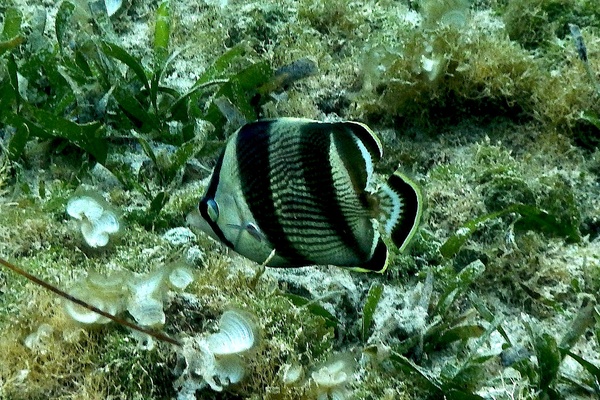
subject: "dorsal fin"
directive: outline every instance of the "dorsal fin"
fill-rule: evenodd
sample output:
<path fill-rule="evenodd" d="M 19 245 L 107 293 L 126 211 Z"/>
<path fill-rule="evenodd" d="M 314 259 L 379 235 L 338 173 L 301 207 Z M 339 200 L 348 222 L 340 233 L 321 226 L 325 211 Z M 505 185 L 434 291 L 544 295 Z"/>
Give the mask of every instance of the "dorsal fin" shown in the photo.
<path fill-rule="evenodd" d="M 347 121 L 345 122 L 338 122 L 330 124 L 334 142 L 339 155 L 350 175 L 355 190 L 359 193 L 365 190 L 369 191 L 373 190 L 374 183 L 373 180 L 375 164 L 379 161 L 382 155 L 382 149 L 380 141 L 376 135 L 366 125 L 356 122 Z"/>
<path fill-rule="evenodd" d="M 348 121 L 336 123 L 342 125 L 346 128 L 350 130 L 356 137 L 366 148 L 370 154 L 373 161 L 373 163 L 377 163 L 381 158 L 383 154 L 383 148 L 380 140 L 377 136 L 368 126 L 360 122 Z"/>

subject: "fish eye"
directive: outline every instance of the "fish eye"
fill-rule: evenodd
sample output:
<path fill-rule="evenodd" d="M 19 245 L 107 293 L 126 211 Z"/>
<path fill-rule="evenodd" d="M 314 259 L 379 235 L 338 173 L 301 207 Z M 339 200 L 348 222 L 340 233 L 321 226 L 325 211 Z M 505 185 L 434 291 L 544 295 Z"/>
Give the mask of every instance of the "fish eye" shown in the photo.
<path fill-rule="evenodd" d="M 208 199 L 204 202 L 205 212 L 206 210 L 206 215 L 211 221 L 215 222 L 218 220 L 219 214 L 219 209 L 218 205 L 214 199 Z"/>

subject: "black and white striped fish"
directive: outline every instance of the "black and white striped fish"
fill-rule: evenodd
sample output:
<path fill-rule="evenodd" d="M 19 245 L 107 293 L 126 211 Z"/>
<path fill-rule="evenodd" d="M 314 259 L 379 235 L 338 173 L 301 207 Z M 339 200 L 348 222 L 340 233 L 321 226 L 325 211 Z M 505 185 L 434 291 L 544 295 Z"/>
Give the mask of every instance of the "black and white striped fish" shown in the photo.
<path fill-rule="evenodd" d="M 377 183 L 373 165 L 382 157 L 382 147 L 379 139 L 366 125 L 355 122 L 338 122 L 326 123 L 303 119 L 281 118 L 246 124 L 233 134 L 217 162 L 205 195 L 201 200 L 197 212 L 190 214 L 190 222 L 245 257 L 275 267 L 295 267 L 311 265 L 337 265 L 363 271 L 384 272 L 388 263 L 388 250 L 379 233 L 389 236 L 396 246 L 403 250 L 415 233 L 422 213 L 422 198 L 418 185 L 398 171 L 385 182 Z"/>

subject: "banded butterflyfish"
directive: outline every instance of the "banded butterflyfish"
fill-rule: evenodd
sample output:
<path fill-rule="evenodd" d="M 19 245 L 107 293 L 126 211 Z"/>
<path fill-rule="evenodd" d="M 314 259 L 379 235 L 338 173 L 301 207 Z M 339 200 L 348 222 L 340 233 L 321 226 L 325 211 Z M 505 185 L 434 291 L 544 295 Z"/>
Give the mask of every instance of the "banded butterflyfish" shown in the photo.
<path fill-rule="evenodd" d="M 274 267 L 295 267 L 313 265 L 333 265 L 352 268 L 356 270 L 384 272 L 388 263 L 388 250 L 381 235 L 387 236 L 402 252 L 416 232 L 422 212 L 422 197 L 418 185 L 402 173 L 396 172 L 385 182 L 378 182 L 373 166 L 382 156 L 382 145 L 375 133 L 364 124 L 356 122 L 319 122 L 305 119 L 281 118 L 255 122 L 244 125 L 232 135 L 217 162 L 204 197 L 200 200 L 198 208 L 188 218 L 189 222 L 247 258 Z"/>

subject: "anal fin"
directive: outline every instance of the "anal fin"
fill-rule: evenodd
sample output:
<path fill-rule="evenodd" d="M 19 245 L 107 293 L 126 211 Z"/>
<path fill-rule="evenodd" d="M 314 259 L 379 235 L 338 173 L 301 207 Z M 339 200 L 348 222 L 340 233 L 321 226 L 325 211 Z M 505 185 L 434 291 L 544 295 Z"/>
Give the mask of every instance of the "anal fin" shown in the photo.
<path fill-rule="evenodd" d="M 351 270 L 359 272 L 372 272 L 383 273 L 387 269 L 389 258 L 388 250 L 385 244 L 382 239 L 379 239 L 374 252 L 371 258 L 367 261 L 359 266 L 350 268 Z"/>

